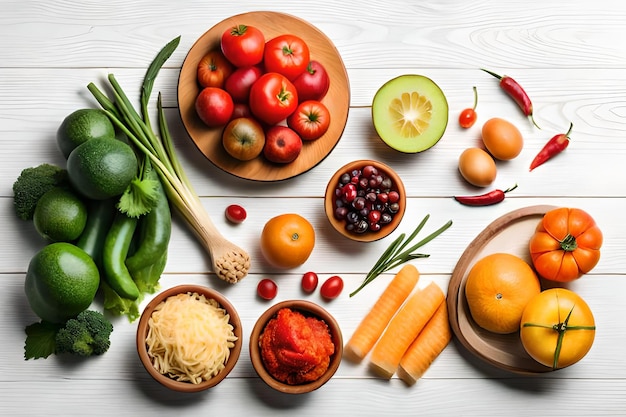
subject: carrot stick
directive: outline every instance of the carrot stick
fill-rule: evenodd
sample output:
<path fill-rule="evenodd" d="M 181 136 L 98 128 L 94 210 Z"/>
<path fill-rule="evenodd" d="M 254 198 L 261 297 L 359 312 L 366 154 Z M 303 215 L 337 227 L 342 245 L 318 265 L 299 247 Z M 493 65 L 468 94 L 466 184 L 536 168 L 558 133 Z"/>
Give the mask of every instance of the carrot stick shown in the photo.
<path fill-rule="evenodd" d="M 422 376 L 451 340 L 451 334 L 448 316 L 447 304 L 444 300 L 439 306 L 437 310 L 421 332 L 408 348 L 401 360 L 397 371 L 399 378 L 409 385 L 415 384 Z"/>
<path fill-rule="evenodd" d="M 348 359 L 354 362 L 360 362 L 370 351 L 402 304 L 411 293 L 419 280 L 419 272 L 415 266 L 411 264 L 407 264 L 402 267 L 389 284 L 365 317 L 362 320 L 347 343 L 344 348 L 344 356 Z"/>
<path fill-rule="evenodd" d="M 402 357 L 408 348 L 425 326 L 440 305 L 445 299 L 445 295 L 439 286 L 432 281 L 428 286 L 413 293 L 392 319 L 374 348 L 370 360 L 370 368 L 376 374 L 389 379 L 396 372 Z"/>

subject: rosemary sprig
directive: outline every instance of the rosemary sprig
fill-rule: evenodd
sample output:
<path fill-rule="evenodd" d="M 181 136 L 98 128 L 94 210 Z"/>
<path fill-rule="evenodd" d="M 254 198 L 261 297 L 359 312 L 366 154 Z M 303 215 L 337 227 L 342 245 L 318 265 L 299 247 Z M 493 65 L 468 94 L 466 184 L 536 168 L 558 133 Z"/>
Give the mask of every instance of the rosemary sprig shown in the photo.
<path fill-rule="evenodd" d="M 349 295 L 352 297 L 381 274 L 414 259 L 429 257 L 431 255 L 419 253 L 414 253 L 417 249 L 423 246 L 441 234 L 452 225 L 452 221 L 450 220 L 438 229 L 417 243 L 407 249 L 405 249 L 416 237 L 423 228 L 430 216 L 427 214 L 417 227 L 405 241 L 406 234 L 402 233 L 399 237 L 395 239 L 387 249 L 383 253 L 368 273 L 360 286 Z"/>

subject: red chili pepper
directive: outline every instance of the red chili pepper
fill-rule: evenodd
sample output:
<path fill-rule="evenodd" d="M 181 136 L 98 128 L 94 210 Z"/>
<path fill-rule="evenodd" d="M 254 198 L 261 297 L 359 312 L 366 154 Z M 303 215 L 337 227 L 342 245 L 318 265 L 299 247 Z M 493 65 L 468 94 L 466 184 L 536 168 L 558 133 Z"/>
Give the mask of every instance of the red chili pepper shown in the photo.
<path fill-rule="evenodd" d="M 530 166 L 529 171 L 531 171 L 537 167 L 563 151 L 568 147 L 570 140 L 569 135 L 571 132 L 573 127 L 573 123 L 570 123 L 569 130 L 565 133 L 556 135 L 549 140 L 535 157 Z"/>
<path fill-rule="evenodd" d="M 540 128 L 534 120 L 533 111 L 533 105 L 528 95 L 519 83 L 509 76 L 504 75 L 500 75 L 485 69 L 482 70 L 500 80 L 500 86 L 517 104 L 526 116 L 530 117 L 534 125 L 538 128 Z"/>
<path fill-rule="evenodd" d="M 505 194 L 517 188 L 517 184 L 505 190 L 497 189 L 481 195 L 473 196 L 454 196 L 455 200 L 462 204 L 472 206 L 484 206 L 496 204 L 504 200 Z"/>
<path fill-rule="evenodd" d="M 477 114 L 475 110 L 477 106 L 477 102 L 478 98 L 477 93 L 477 89 L 474 85 L 473 89 L 474 97 L 474 103 L 472 108 L 467 108 L 462 111 L 459 116 L 459 123 L 462 128 L 469 128 L 475 124 L 477 118 Z"/>

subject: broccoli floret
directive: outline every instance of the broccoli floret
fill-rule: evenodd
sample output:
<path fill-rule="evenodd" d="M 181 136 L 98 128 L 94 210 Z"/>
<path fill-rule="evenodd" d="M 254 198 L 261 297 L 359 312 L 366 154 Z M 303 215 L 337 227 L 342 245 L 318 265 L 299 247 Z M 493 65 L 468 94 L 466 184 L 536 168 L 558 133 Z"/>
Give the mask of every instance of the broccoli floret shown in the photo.
<path fill-rule="evenodd" d="M 56 344 L 56 353 L 69 353 L 84 356 L 100 355 L 106 352 L 110 346 L 110 336 L 113 330 L 113 325 L 102 313 L 92 310 L 85 310 L 77 315 L 76 319 L 69 319 L 61 329 L 57 332 L 55 340 Z"/>
<path fill-rule="evenodd" d="M 44 163 L 37 166 L 24 169 L 13 184 L 14 202 L 15 211 L 18 217 L 23 220 L 32 220 L 37 203 L 44 194 L 51 189 L 58 186 L 68 186 L 69 182 L 67 170 L 55 165 Z"/>

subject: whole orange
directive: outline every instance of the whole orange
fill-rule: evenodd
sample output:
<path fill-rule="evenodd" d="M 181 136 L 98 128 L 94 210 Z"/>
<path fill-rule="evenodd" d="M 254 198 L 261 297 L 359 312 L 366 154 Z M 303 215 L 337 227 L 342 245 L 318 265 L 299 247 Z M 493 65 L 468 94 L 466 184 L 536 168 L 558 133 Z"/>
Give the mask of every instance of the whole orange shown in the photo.
<path fill-rule="evenodd" d="M 292 213 L 285 213 L 272 218 L 266 223 L 262 231 L 260 244 L 262 253 L 264 257 L 271 265 L 281 268 L 294 268 L 304 263 L 309 257 L 313 250 L 315 243 L 315 232 L 313 227 L 309 221 L 300 215 Z"/>
<path fill-rule="evenodd" d="M 539 280 L 530 265 L 517 256 L 507 253 L 495 253 L 485 256 L 476 262 L 468 274 L 465 285 L 465 294 L 472 318 L 479 326 L 489 331 L 500 334 L 506 334 L 515 332 L 519 330 L 522 313 L 528 301 L 541 292 Z"/>

